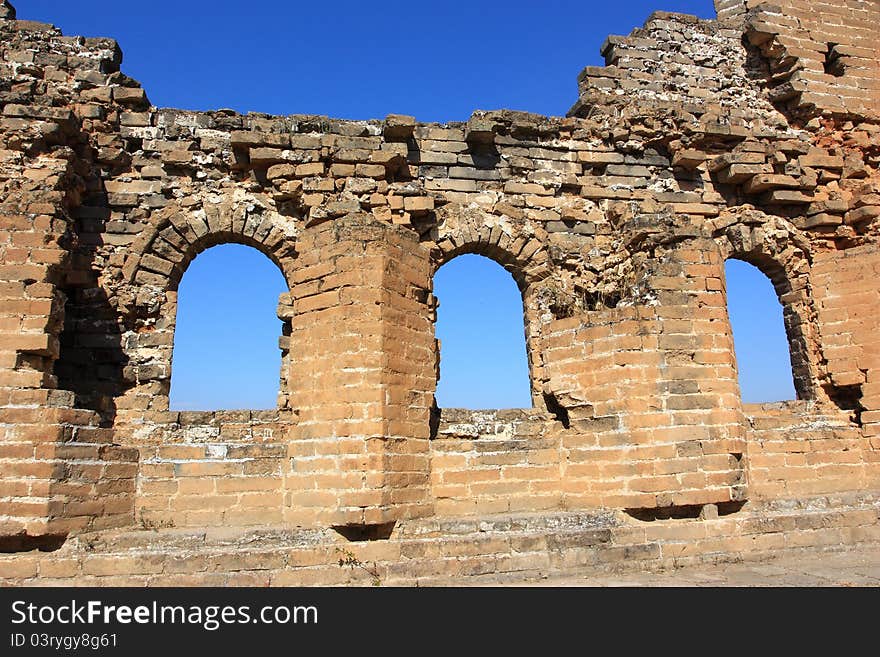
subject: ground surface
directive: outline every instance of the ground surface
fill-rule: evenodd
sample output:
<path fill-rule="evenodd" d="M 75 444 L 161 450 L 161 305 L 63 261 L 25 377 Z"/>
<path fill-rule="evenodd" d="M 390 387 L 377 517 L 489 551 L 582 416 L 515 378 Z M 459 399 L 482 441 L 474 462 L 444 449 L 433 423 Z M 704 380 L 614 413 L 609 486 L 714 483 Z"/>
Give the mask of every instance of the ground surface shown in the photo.
<path fill-rule="evenodd" d="M 532 586 L 650 587 L 850 587 L 880 587 L 880 545 L 875 544 L 860 545 L 854 549 L 826 550 L 785 554 L 767 561 L 693 565 L 660 572 L 652 572 L 556 577 L 526 584 Z"/>

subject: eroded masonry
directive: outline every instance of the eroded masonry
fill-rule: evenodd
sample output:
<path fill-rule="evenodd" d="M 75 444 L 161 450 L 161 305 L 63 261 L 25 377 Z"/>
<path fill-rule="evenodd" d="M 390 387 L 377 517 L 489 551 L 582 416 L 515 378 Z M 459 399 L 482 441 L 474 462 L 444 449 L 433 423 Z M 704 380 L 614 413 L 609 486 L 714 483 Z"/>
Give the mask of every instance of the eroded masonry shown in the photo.
<path fill-rule="evenodd" d="M 880 3 L 873 0 L 716 0 L 717 21 L 659 12 L 628 37 L 610 37 L 602 48 L 607 66 L 586 68 L 578 77 L 579 96 L 565 119 L 510 111 L 476 112 L 467 123 L 423 124 L 398 114 L 370 121 L 157 109 L 137 82 L 120 72 L 121 52 L 114 40 L 65 36 L 51 26 L 18 19 L 7 1 L 0 6 L 0 550 L 0 581 L 9 582 L 284 584 L 359 582 L 367 572 L 384 582 L 419 583 L 471 576 L 540 576 L 560 569 L 669 566 L 690 559 L 754 558 L 776 549 L 880 541 L 880 66 Z M 196 254 L 228 241 L 256 247 L 280 268 L 290 288 L 280 299 L 282 367 L 277 411 L 169 412 L 177 283 Z M 432 276 L 439 266 L 464 252 L 486 255 L 512 273 L 522 293 L 533 408 L 511 411 L 438 410 L 434 401 L 438 358 Z M 782 302 L 798 401 L 768 405 L 742 404 L 725 301 L 724 262 L 731 257 L 753 263 L 771 279 Z M 368 569 L 340 567 L 340 546 Z"/>

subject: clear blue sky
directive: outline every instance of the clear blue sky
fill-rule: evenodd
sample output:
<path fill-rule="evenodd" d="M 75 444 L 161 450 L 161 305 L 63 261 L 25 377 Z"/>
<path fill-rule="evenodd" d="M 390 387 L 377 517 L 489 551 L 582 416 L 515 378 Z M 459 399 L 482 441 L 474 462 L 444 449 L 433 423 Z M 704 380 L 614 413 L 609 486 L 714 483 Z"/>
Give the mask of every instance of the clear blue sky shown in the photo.
<path fill-rule="evenodd" d="M 275 408 L 277 399 L 281 364 L 278 343 L 282 325 L 275 314 L 279 295 L 289 289 L 278 267 L 257 249 L 236 244 L 213 246 L 196 257 L 185 273 L 178 290 L 178 308 L 170 399 L 171 407 L 176 410 L 255 409 Z"/>
<path fill-rule="evenodd" d="M 728 310 L 733 333 L 742 398 L 746 403 L 795 399 L 789 348 L 784 326 L 782 309 L 770 280 L 753 265 L 732 259 L 725 263 L 725 275 L 727 286 Z"/>
<path fill-rule="evenodd" d="M 269 0 L 246 2 L 223 0 L 154 0 L 135 2 L 120 0 L 11 0 L 21 18 L 54 23 L 70 35 L 116 37 L 125 53 L 123 72 L 143 82 L 151 101 L 158 106 L 202 110 L 222 108 L 278 114 L 308 113 L 355 119 L 382 118 L 390 113 L 411 114 L 421 121 L 465 121 L 473 110 L 507 108 L 557 115 L 563 115 L 577 99 L 576 76 L 584 66 L 604 63 L 598 51 L 607 34 L 627 34 L 655 10 L 677 11 L 714 19 L 712 0 L 637 0 L 611 3 L 576 0 L 446 0 L 442 2 L 337 0 L 333 2 Z"/>
<path fill-rule="evenodd" d="M 623 2 L 457 0 L 433 3 L 392 0 L 377 3 L 269 1 L 248 3 L 212 0 L 125 2 L 118 0 L 12 0 L 20 18 L 54 23 L 68 35 L 116 37 L 124 52 L 123 72 L 141 81 L 155 106 L 202 110 L 224 108 L 280 114 L 316 114 L 355 119 L 382 118 L 390 113 L 409 114 L 424 122 L 465 121 L 473 111 L 506 108 L 562 116 L 577 98 L 576 76 L 584 66 L 604 64 L 598 49 L 608 34 L 627 34 L 655 10 L 677 11 L 714 19 L 712 0 L 635 0 Z M 275 302 L 285 283 L 271 261 L 247 247 L 227 246 L 212 248 L 196 258 L 181 283 L 171 400 L 173 408 L 273 408 L 278 384 L 280 322 L 275 317 Z M 442 268 L 434 283 L 442 304 L 436 330 L 443 343 L 438 401 L 442 406 L 507 407 L 529 405 L 520 298 L 508 274 L 486 259 L 460 257 Z M 790 368 L 776 295 L 760 297 L 753 281 L 739 270 L 728 273 L 729 295 L 745 286 L 743 308 L 734 308 L 734 333 L 745 401 L 792 398 Z M 756 320 L 770 312 L 778 313 L 776 333 Z M 487 361 L 499 365 L 496 373 L 480 371 Z M 473 313 L 482 313 L 490 328 L 479 324 Z M 484 342 L 462 345 L 468 335 Z"/>
<path fill-rule="evenodd" d="M 531 407 L 531 401 L 523 319 L 523 308 L 521 294 L 512 276 L 498 264 L 482 256 L 468 254 L 457 257 L 440 268 L 434 278 L 434 293 L 440 303 L 436 325 L 436 334 L 441 341 L 441 367 L 436 397 L 439 407 L 500 408 Z"/>

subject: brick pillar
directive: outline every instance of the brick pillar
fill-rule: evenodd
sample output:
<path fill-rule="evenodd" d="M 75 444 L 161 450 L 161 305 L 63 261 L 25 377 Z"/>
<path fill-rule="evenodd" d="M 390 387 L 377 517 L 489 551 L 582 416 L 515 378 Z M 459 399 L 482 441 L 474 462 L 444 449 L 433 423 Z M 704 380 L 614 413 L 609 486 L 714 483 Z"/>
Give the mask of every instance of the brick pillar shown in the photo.
<path fill-rule="evenodd" d="M 733 502 L 741 502 L 748 498 L 745 427 L 738 382 L 733 341 L 726 309 L 726 299 L 719 273 L 723 272 L 724 261 L 710 243 L 694 242 L 691 248 L 677 248 L 666 255 L 664 275 L 653 278 L 652 284 L 659 300 L 656 329 L 661 363 L 657 380 L 661 387 L 663 411 L 670 440 L 676 442 L 677 456 L 690 462 L 678 475 L 682 488 L 671 495 L 674 504 L 680 505 Z"/>
<path fill-rule="evenodd" d="M 738 392 L 732 340 L 728 328 L 720 275 L 723 264 L 716 252 L 708 249 L 681 249 L 664 255 L 664 275 L 650 278 L 659 303 L 597 310 L 550 323 L 545 329 L 545 390 L 565 408 L 573 431 L 562 433 L 564 496 L 568 508 L 599 506 L 630 508 L 686 507 L 747 500 L 745 425 Z"/>
<path fill-rule="evenodd" d="M 291 407 L 298 419 L 292 436 L 285 511 L 288 522 L 334 525 L 375 525 L 431 513 L 428 497 L 428 449 L 430 409 L 435 382 L 429 302 L 430 269 L 427 254 L 421 251 L 414 233 L 361 215 L 353 215 L 304 230 L 297 243 L 300 254 L 291 289 L 292 312 L 288 376 Z"/>
<path fill-rule="evenodd" d="M 59 290 L 70 271 L 70 258 L 64 242 L 70 227 L 64 208 L 64 195 L 57 189 L 68 172 L 68 160 L 41 158 L 42 167 L 9 178 L 42 181 L 42 187 L 10 189 L 0 204 L 0 549 L 25 550 L 46 545 L 47 537 L 61 538 L 78 531 L 130 525 L 133 521 L 133 500 L 137 453 L 114 444 L 112 429 L 100 427 L 98 413 L 75 407 L 75 394 L 59 388 L 55 369 L 65 317 L 65 294 Z"/>
<path fill-rule="evenodd" d="M 51 404 L 55 379 L 52 368 L 59 349 L 58 335 L 63 319 L 63 296 L 56 291 L 57 268 L 65 260 L 65 250 L 58 245 L 67 228 L 59 204 L 60 194 L 53 189 L 66 171 L 67 162 L 45 159 L 46 170 L 16 171 L 0 165 L 0 172 L 11 181 L 28 179 L 28 174 L 44 178 L 44 186 L 29 189 L 23 184 L 8 184 L 0 204 L 0 539 L 5 549 L 28 549 L 30 540 L 53 532 L 49 527 L 57 504 L 53 504 L 51 489 L 58 477 L 59 465 L 52 457 L 53 446 L 63 440 L 61 423 L 54 420 L 54 409 L 43 408 Z"/>
<path fill-rule="evenodd" d="M 864 435 L 870 439 L 871 450 L 880 450 L 880 350 L 877 346 L 877 336 L 880 331 L 880 319 L 876 310 L 880 304 L 880 249 L 869 244 L 840 251 L 831 251 L 817 254 L 812 268 L 813 284 L 827 378 L 824 384 L 829 396 L 842 407 L 859 410 Z"/>

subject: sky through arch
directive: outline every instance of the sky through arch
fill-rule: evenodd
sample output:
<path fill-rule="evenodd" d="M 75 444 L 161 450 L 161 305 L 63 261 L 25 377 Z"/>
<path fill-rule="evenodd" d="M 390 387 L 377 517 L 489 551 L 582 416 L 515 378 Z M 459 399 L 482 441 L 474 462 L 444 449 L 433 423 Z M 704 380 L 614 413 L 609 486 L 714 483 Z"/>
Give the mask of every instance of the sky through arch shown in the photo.
<path fill-rule="evenodd" d="M 190 263 L 178 287 L 178 305 L 172 366 L 170 405 L 172 410 L 268 409 L 276 407 L 282 354 L 277 344 L 283 325 L 276 315 L 278 295 L 289 290 L 282 274 L 275 264 L 255 248 L 234 244 L 225 244 L 210 248 L 200 254 Z"/>
<path fill-rule="evenodd" d="M 436 335 L 441 342 L 440 359 L 440 378 L 435 398 L 439 407 L 480 409 L 532 407 L 524 328 L 522 297 L 512 275 L 490 258 L 465 253 L 442 265 L 434 276 L 434 293 L 440 304 L 437 314 Z"/>
<path fill-rule="evenodd" d="M 740 388 L 743 401 L 747 403 L 769 402 L 795 399 L 796 395 L 793 381 L 789 343 L 784 324 L 782 307 L 772 283 L 757 267 L 740 260 L 728 259 L 725 264 L 725 272 L 728 314 L 733 334 Z"/>

